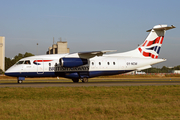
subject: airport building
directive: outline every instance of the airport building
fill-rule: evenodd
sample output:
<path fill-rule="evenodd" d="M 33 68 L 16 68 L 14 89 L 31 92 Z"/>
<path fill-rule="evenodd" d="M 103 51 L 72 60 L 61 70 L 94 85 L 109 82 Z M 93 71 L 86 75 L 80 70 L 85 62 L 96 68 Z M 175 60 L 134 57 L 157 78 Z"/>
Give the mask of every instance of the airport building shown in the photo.
<path fill-rule="evenodd" d="M 5 70 L 5 37 L 0 36 L 0 70 L 1 68 L 4 72 Z"/>
<path fill-rule="evenodd" d="M 69 53 L 70 49 L 69 51 L 69 48 L 67 48 L 67 42 L 65 41 L 60 41 L 62 40 L 58 41 L 55 45 L 54 43 L 51 48 L 50 46 L 47 52 L 47 54 L 62 54 Z"/>

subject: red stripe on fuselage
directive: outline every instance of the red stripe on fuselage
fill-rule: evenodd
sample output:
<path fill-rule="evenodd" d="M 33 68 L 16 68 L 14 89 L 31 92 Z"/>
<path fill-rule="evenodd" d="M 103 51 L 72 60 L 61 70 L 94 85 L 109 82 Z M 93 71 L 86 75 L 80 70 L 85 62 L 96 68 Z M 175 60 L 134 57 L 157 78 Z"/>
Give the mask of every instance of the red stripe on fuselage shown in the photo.
<path fill-rule="evenodd" d="M 36 60 L 33 62 L 49 62 L 54 60 Z"/>

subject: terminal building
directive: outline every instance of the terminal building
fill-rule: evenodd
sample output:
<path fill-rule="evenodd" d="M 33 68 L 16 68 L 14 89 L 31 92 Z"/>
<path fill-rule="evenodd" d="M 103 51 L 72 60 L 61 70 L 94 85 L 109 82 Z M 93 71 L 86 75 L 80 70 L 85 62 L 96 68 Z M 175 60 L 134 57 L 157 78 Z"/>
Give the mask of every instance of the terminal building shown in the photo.
<path fill-rule="evenodd" d="M 0 36 L 0 70 L 1 68 L 4 72 L 5 70 L 5 37 Z"/>
<path fill-rule="evenodd" d="M 55 45 L 54 43 L 51 48 L 50 46 L 46 54 L 64 54 L 69 53 L 70 49 L 69 51 L 69 48 L 67 48 L 67 42 L 65 41 L 60 41 L 62 40 L 58 41 Z"/>

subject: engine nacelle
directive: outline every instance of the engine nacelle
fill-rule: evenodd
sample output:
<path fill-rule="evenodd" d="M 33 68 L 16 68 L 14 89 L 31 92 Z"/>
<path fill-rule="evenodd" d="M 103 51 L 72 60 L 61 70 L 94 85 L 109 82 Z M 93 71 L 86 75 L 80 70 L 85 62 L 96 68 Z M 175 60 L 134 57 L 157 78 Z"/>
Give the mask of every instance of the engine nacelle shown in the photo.
<path fill-rule="evenodd" d="M 59 62 L 62 68 L 63 67 L 76 67 L 88 64 L 88 60 L 87 59 L 79 58 L 61 58 L 60 57 Z"/>

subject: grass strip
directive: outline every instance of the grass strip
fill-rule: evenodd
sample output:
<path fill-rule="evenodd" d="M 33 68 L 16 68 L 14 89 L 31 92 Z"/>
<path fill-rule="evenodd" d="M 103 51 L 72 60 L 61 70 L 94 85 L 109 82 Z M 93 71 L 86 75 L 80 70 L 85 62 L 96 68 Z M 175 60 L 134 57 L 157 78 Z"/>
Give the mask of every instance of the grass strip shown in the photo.
<path fill-rule="evenodd" d="M 139 119 L 180 119 L 180 86 L 176 85 L 171 86 L 138 86 L 116 87 L 55 87 L 33 88 L 0 88 L 0 119 L 56 119 L 75 119 L 73 120 L 82 119 L 90 120 L 93 119 Z"/>

